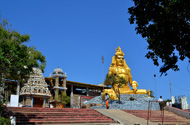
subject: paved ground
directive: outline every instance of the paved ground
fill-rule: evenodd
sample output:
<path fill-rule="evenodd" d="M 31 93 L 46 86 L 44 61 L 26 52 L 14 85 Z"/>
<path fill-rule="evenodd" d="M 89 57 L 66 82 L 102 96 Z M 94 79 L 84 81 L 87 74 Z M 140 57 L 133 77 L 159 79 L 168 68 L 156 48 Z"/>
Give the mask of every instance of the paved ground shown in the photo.
<path fill-rule="evenodd" d="M 111 118 L 114 119 L 114 120 L 119 122 L 119 124 L 124 125 L 147 125 L 147 120 L 140 118 L 125 112 L 121 110 L 115 109 L 108 109 L 110 110 L 106 109 L 95 109 L 102 114 Z M 158 123 L 155 123 L 149 122 L 149 125 L 158 125 Z"/>

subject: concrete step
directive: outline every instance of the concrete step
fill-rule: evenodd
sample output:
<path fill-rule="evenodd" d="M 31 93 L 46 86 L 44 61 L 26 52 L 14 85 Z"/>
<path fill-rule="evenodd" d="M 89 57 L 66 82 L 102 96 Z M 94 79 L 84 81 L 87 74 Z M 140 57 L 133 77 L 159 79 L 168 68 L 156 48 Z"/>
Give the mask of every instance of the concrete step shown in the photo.
<path fill-rule="evenodd" d="M 54 114 L 58 115 L 62 115 L 66 116 L 71 115 L 77 116 L 78 115 L 102 115 L 97 112 L 66 112 L 68 113 L 62 112 L 56 112 L 58 113 L 54 112 L 48 112 L 50 113 L 46 112 L 33 112 L 35 113 L 31 112 L 13 112 L 17 115 L 54 115 Z"/>
<path fill-rule="evenodd" d="M 77 124 L 84 125 L 88 123 L 88 125 L 91 124 L 96 125 L 100 124 L 103 125 L 100 123 L 105 123 L 105 125 L 116 123 L 118 122 L 114 121 L 40 121 L 30 122 L 26 121 L 28 122 L 20 122 L 19 124 L 19 122 L 15 125 L 32 125 L 36 124 L 34 125 L 43 124 L 52 124 L 50 125 L 58 124 L 62 124 L 60 125 L 65 124 Z"/>
<path fill-rule="evenodd" d="M 85 111 L 83 110 L 89 111 L 93 111 L 93 109 L 80 109 L 66 108 L 41 108 L 27 107 L 7 107 L 10 108 L 12 110 L 21 110 L 19 111 L 26 110 L 31 110 L 31 111 L 35 110 L 48 111 L 48 110 L 53 111 L 73 111 L 71 110 L 76 111 Z"/>
<path fill-rule="evenodd" d="M 187 118 L 183 117 L 177 115 L 172 112 L 166 111 L 164 111 L 164 116 L 163 120 L 165 124 L 166 121 L 166 123 L 168 122 L 172 124 L 177 123 L 190 123 L 190 119 L 185 119 Z M 148 116 L 148 111 L 146 110 L 123 110 L 123 111 L 131 114 L 137 116 L 135 117 L 139 117 L 147 120 Z M 162 118 L 163 116 L 161 112 L 161 111 L 156 110 L 152 110 L 150 113 L 149 111 L 150 115 L 149 120 L 152 122 L 162 122 Z"/>
<path fill-rule="evenodd" d="M 64 109 L 58 109 L 52 108 L 54 109 L 46 108 L 12 108 L 11 106 L 10 110 L 12 110 L 16 117 L 16 122 L 18 125 L 21 124 L 64 124 L 83 123 L 116 123 L 118 122 L 110 118 L 105 116 L 93 109 L 70 109 L 72 108 Z"/>
<path fill-rule="evenodd" d="M 23 118 L 21 117 L 25 118 L 29 118 L 27 117 L 34 118 L 40 117 L 49 118 L 68 118 L 73 117 L 71 118 L 76 117 L 84 117 L 85 118 L 90 117 L 88 118 L 94 117 L 92 118 L 97 117 L 103 117 L 103 118 L 107 116 L 97 115 L 92 115 L 94 114 L 90 115 L 69 115 L 65 116 L 61 115 L 16 115 L 18 119 L 19 118 Z"/>
<path fill-rule="evenodd" d="M 23 121 L 31 121 L 29 122 L 38 121 L 96 121 L 94 120 L 101 121 L 112 121 L 112 119 L 106 118 L 107 119 L 103 118 L 69 118 L 71 119 L 63 118 L 65 119 L 61 118 L 62 119 L 56 118 L 58 119 L 50 118 L 45 118 L 47 119 L 43 118 L 41 119 L 17 119 L 16 121 L 20 122 Z"/>

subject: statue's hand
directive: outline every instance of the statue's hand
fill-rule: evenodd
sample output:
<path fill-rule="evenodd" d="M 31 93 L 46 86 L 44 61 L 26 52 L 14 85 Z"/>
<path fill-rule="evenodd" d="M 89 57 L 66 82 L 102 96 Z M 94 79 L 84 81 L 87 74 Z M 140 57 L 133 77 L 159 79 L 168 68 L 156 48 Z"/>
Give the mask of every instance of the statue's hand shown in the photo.
<path fill-rule="evenodd" d="M 138 87 L 138 83 L 136 81 L 132 81 L 132 86 L 134 86 Z"/>
<path fill-rule="evenodd" d="M 139 84 L 135 81 L 133 81 L 132 83 L 132 87 L 135 94 L 136 93 L 138 85 Z"/>

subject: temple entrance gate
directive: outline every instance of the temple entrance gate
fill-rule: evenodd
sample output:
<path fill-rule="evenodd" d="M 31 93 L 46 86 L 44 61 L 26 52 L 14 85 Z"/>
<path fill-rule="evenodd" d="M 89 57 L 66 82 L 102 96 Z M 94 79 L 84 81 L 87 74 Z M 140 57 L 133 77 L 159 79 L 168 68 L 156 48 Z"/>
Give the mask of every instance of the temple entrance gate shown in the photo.
<path fill-rule="evenodd" d="M 44 103 L 44 99 L 39 97 L 33 97 L 33 107 L 39 107 L 43 108 Z"/>

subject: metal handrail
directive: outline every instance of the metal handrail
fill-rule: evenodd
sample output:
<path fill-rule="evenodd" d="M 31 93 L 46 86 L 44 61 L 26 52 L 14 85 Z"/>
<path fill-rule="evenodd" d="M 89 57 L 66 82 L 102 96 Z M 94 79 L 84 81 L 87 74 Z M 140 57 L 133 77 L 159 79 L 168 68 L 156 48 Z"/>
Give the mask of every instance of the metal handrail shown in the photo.
<path fill-rule="evenodd" d="M 149 101 L 148 106 L 148 110 L 147 121 L 147 125 L 149 125 L 149 121 L 151 116 L 152 102 L 161 102 L 159 101 Z M 161 111 L 162 123 L 162 125 L 163 125 L 164 119 L 164 106 Z"/>

